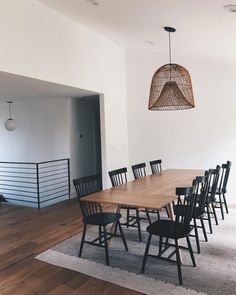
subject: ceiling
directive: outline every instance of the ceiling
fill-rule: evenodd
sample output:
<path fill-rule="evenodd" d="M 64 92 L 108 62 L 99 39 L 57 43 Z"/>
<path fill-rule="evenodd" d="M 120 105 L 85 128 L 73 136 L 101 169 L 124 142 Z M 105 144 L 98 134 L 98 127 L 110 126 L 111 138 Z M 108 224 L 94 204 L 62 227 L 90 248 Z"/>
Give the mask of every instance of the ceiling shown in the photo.
<path fill-rule="evenodd" d="M 29 99 L 50 98 L 72 98 L 84 96 L 90 96 L 97 93 L 89 91 L 72 87 L 44 81 L 25 77 L 7 73 L 3 72 L 0 72 L 0 103 L 5 102 L 4 103 L 8 100 L 25 100 Z"/>
<path fill-rule="evenodd" d="M 151 50 L 160 53 L 167 53 L 167 35 L 162 28 L 166 25 L 175 27 L 177 30 L 173 37 L 173 46 L 174 56 L 192 56 L 201 58 L 214 59 L 221 61 L 236 62 L 236 13 L 230 13 L 224 10 L 223 6 L 227 4 L 236 4 L 236 0 L 129 0 L 38 0 L 61 13 L 125 47 L 143 50 Z M 98 6 L 92 5 L 91 1 L 98 1 Z M 144 41 L 151 41 L 155 43 L 153 46 Z"/>

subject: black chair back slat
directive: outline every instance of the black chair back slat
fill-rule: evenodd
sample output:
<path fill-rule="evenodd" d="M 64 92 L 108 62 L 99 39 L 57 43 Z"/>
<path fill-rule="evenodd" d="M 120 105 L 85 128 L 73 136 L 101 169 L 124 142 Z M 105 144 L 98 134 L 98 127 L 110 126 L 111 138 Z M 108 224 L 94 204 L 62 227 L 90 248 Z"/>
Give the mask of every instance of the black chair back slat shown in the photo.
<path fill-rule="evenodd" d="M 197 180 L 194 180 L 192 186 L 190 187 L 177 187 L 176 190 L 176 194 L 178 198 L 177 200 L 176 209 L 175 227 L 176 235 L 177 236 L 181 234 L 186 232 L 190 226 L 190 222 L 191 222 L 193 216 L 193 212 L 195 205 L 196 196 L 196 192 Z M 181 213 L 181 208 L 183 208 L 184 212 L 182 211 Z M 177 232 L 177 231 L 181 231 L 181 232 Z"/>
<path fill-rule="evenodd" d="M 113 187 L 126 183 L 127 183 L 127 168 L 125 167 L 123 168 L 122 168 L 111 171 L 108 172 L 111 182 Z"/>
<path fill-rule="evenodd" d="M 204 176 L 197 176 L 196 178 L 197 182 L 196 189 L 196 204 L 195 208 L 197 211 L 197 209 L 199 210 L 198 213 L 200 215 L 205 213 L 205 207 L 210 187 L 209 183 L 210 173 L 207 171 L 206 171 Z"/>
<path fill-rule="evenodd" d="M 151 169 L 152 173 L 152 174 L 161 173 L 162 171 L 162 160 L 160 159 L 156 160 L 154 160 L 149 162 L 150 164 Z"/>
<path fill-rule="evenodd" d="M 216 201 L 216 193 L 219 182 L 220 171 L 220 167 L 221 166 L 217 165 L 216 169 L 209 169 L 209 191 L 207 201 L 208 203 L 212 203 Z"/>
<path fill-rule="evenodd" d="M 146 165 L 145 163 L 141 163 L 139 164 L 133 165 L 132 168 L 133 173 L 135 180 L 140 179 L 146 176 Z"/>
<path fill-rule="evenodd" d="M 101 179 L 99 175 L 93 175 L 87 177 L 74 179 L 73 181 L 77 194 L 82 214 L 84 218 L 85 218 L 92 215 L 97 213 L 101 213 L 102 211 L 100 204 L 93 202 L 84 201 L 83 198 L 84 196 L 98 192 L 102 190 L 101 183 Z"/>
<path fill-rule="evenodd" d="M 233 164 L 229 161 L 228 160 L 226 164 L 222 164 L 221 169 L 222 167 L 221 171 L 222 170 L 220 182 L 219 189 L 222 193 L 226 193 L 228 181 L 229 176 L 230 172 L 230 170 L 232 165 Z"/>

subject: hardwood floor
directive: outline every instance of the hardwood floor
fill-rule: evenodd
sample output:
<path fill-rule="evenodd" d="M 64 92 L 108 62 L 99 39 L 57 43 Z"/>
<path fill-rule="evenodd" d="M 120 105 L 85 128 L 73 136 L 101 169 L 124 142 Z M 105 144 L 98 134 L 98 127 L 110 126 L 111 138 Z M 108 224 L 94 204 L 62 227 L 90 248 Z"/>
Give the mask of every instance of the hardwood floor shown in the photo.
<path fill-rule="evenodd" d="M 0 294 L 3 295 L 32 295 L 46 294 L 53 295 L 73 295 L 77 294 L 84 295 L 116 295 L 120 294 L 125 295 L 140 295 L 140 293 L 100 280 L 69 270 L 51 265 L 34 259 L 36 255 L 42 252 L 64 240 L 78 233 L 82 230 L 82 223 L 80 214 L 79 205 L 76 199 L 71 199 L 56 205 L 40 210 L 4 204 L 0 204 Z"/>

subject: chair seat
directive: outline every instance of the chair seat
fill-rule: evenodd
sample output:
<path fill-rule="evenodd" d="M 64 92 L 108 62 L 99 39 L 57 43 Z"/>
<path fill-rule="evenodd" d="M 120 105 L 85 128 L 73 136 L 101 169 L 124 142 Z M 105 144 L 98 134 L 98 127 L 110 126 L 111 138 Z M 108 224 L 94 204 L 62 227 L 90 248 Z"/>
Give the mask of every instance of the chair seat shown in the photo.
<path fill-rule="evenodd" d="M 174 239 L 178 239 L 182 238 L 186 236 L 190 233 L 193 228 L 192 226 L 187 227 L 184 231 L 183 224 L 179 224 L 174 221 L 170 220 L 158 220 L 147 227 L 147 232 L 153 235 L 155 235 L 170 238 Z"/>
<path fill-rule="evenodd" d="M 116 222 L 121 218 L 121 214 L 108 212 L 104 212 L 102 213 L 98 213 L 88 216 L 85 218 L 84 218 L 83 222 L 87 224 L 95 225 L 99 225 L 104 226 L 111 223 Z"/>
<path fill-rule="evenodd" d="M 175 215 L 184 216 L 187 208 L 186 207 L 185 205 L 179 205 L 179 207 L 175 206 L 172 208 L 174 209 L 174 213 Z M 194 210 L 193 214 L 193 218 L 198 218 L 205 215 L 205 212 L 201 212 L 203 211 L 199 208 L 197 206 Z"/>

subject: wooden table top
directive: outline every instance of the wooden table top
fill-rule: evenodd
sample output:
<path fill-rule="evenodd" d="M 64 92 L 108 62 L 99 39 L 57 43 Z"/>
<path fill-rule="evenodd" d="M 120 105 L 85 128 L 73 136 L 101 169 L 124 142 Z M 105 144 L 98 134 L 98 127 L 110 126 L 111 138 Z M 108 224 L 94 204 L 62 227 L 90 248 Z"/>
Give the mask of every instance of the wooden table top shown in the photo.
<path fill-rule="evenodd" d="M 111 204 L 128 206 L 151 209 L 153 208 L 160 209 L 164 207 L 168 204 L 172 202 L 176 197 L 175 192 L 176 187 L 180 187 L 191 186 L 193 179 L 197 176 L 201 176 L 205 174 L 203 170 L 175 169 L 169 169 L 164 171 L 159 174 L 150 175 L 138 180 L 131 181 L 119 186 L 113 188 L 107 189 L 97 193 L 89 195 L 83 198 L 83 199 L 87 201 L 91 201 L 103 204 Z"/>

